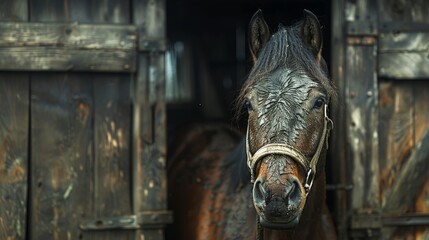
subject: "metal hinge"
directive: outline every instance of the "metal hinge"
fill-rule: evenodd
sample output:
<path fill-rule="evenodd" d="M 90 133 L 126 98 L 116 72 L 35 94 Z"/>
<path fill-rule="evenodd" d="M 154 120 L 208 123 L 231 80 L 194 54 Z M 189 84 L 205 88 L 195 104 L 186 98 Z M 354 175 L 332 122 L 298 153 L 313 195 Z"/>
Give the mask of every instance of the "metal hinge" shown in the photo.
<path fill-rule="evenodd" d="M 159 227 L 173 222 L 173 217 L 171 211 L 153 211 L 149 212 L 144 212 L 134 215 L 113 217 L 107 218 L 102 218 L 87 220 L 83 221 L 80 225 L 80 229 L 89 231 L 96 230 L 121 230 L 131 230 L 149 228 L 159 228 Z"/>

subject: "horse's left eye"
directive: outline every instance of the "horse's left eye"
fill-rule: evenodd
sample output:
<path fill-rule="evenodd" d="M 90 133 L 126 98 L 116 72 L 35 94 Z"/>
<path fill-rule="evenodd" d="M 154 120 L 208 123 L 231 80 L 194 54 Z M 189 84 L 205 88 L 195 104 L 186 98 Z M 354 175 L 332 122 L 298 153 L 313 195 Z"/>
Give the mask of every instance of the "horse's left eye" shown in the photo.
<path fill-rule="evenodd" d="M 313 108 L 316 109 L 320 109 L 326 102 L 325 98 L 321 97 L 319 97 L 315 102 Z"/>
<path fill-rule="evenodd" d="M 251 103 L 247 98 L 244 102 L 244 108 L 246 108 L 249 112 L 253 110 L 253 108 Z"/>

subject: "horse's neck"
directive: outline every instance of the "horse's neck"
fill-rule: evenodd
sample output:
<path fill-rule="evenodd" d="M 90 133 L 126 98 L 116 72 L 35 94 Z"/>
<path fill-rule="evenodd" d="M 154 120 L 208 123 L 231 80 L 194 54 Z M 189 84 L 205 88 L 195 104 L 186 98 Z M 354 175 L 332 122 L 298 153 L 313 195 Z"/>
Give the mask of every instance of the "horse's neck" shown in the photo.
<path fill-rule="evenodd" d="M 307 201 L 299 223 L 294 230 L 275 230 L 265 229 L 264 240 L 274 240 L 305 239 L 323 239 L 321 226 L 322 220 L 322 210 L 326 201 L 325 196 L 325 174 L 324 170 L 319 172 L 320 175 L 316 178 L 310 193 L 309 193 Z"/>

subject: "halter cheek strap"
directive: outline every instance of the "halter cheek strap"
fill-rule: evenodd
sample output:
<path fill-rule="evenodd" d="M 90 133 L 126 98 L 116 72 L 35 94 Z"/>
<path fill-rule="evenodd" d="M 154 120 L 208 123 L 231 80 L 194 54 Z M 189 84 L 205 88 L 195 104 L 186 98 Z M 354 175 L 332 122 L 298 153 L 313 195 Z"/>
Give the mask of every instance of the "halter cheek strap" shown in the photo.
<path fill-rule="evenodd" d="M 251 175 L 251 183 L 254 183 L 256 176 L 256 169 L 258 162 L 262 160 L 265 156 L 270 155 L 285 155 L 292 158 L 295 161 L 307 172 L 306 181 L 304 185 L 307 196 L 311 188 L 316 174 L 317 165 L 324 143 L 328 149 L 328 140 L 330 131 L 333 127 L 333 123 L 331 119 L 327 116 L 327 106 L 325 103 L 324 110 L 324 123 L 322 135 L 315 153 L 312 158 L 310 162 L 307 159 L 301 152 L 292 146 L 285 144 L 278 143 L 274 143 L 268 144 L 263 146 L 259 149 L 252 155 L 250 151 L 249 140 L 249 124 L 248 124 L 246 136 L 246 146 L 247 162 Z"/>

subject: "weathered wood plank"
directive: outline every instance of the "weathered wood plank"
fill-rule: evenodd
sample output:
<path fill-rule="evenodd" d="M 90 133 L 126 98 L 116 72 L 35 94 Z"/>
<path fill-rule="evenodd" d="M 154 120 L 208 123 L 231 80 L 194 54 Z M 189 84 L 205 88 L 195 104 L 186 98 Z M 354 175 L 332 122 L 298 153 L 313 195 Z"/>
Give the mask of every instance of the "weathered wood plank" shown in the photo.
<path fill-rule="evenodd" d="M 87 74 L 84 78 L 81 74 L 39 74 L 33 73 L 31 77 L 31 157 L 32 161 L 31 168 L 32 209 L 31 226 L 31 239 L 81 239 L 82 234 L 78 226 L 82 219 L 91 212 L 93 205 L 92 195 L 94 183 L 90 177 L 93 171 L 93 109 L 91 76 Z"/>
<path fill-rule="evenodd" d="M 165 40 L 166 36 L 166 19 L 165 0 L 132 0 L 133 4 L 133 22 L 139 26 L 139 49 L 143 51 L 166 51 L 166 44 Z"/>
<path fill-rule="evenodd" d="M 131 149 L 130 139 L 131 106 L 130 89 L 131 74 L 98 74 L 93 74 L 94 120 L 95 160 L 94 176 L 95 182 L 93 218 L 126 216 L 132 214 L 131 196 Z M 119 24 L 123 26 L 130 23 L 130 1 L 112 0 L 107 1 L 87 0 L 75 0 L 69 2 L 71 20 L 82 22 Z M 104 231 L 85 232 L 85 237 L 89 239 L 112 240 L 132 240 L 135 231 L 104 230 Z M 133 45 L 133 51 L 137 50 L 136 45 Z"/>
<path fill-rule="evenodd" d="M 416 143 L 423 137 L 425 132 L 429 129 L 429 95 L 427 94 L 429 91 L 429 82 L 425 81 L 415 81 L 413 85 L 414 89 L 414 105 L 415 111 L 414 116 L 415 128 L 415 132 L 414 137 Z M 429 213 L 429 173 L 427 173 L 424 183 L 420 189 L 420 191 L 417 195 L 415 202 L 415 212 L 422 213 Z M 416 228 L 415 234 L 417 239 L 429 239 L 429 232 L 427 227 Z"/>
<path fill-rule="evenodd" d="M 346 62 L 346 72 L 347 77 L 346 88 L 347 115 L 348 131 L 348 144 L 350 160 L 352 163 L 352 176 L 353 186 L 351 204 L 353 209 L 377 209 L 379 205 L 379 180 L 378 175 L 379 171 L 378 160 L 378 137 L 377 133 L 378 119 L 378 112 L 377 108 L 378 102 L 378 91 L 376 73 L 376 46 L 346 46 L 346 56 L 349 56 Z"/>
<path fill-rule="evenodd" d="M 428 48 L 429 36 L 429 32 L 424 33 L 422 32 L 405 33 L 401 32 L 392 32 L 390 33 L 386 33 L 380 34 L 379 39 L 379 51 L 382 52 L 424 52 L 429 53 Z"/>
<path fill-rule="evenodd" d="M 429 170 L 429 164 L 425 164 L 429 156 L 429 139 L 429 129 L 427 129 L 421 139 L 417 144 L 409 158 L 402 168 L 391 188 L 385 192 L 385 198 L 387 199 L 383 204 L 383 211 L 392 214 L 405 212 L 409 208 L 414 205 L 416 195 L 420 190 L 427 177 Z M 407 193 L 405 194 L 397 194 L 399 193 Z"/>
<path fill-rule="evenodd" d="M 32 22 L 67 22 L 71 21 L 70 17 L 69 8 L 69 2 L 71 1 L 65 0 L 29 0 L 30 20 Z"/>
<path fill-rule="evenodd" d="M 48 46 L 69 48 L 76 49 L 89 49 L 136 50 L 137 31 L 135 26 L 127 25 L 84 24 L 72 23 L 0 23 L 0 47 L 27 46 Z"/>
<path fill-rule="evenodd" d="M 2 73 L 0 76 L 0 239 L 26 239 L 26 233 L 27 221 L 26 217 L 27 209 L 27 198 L 28 162 L 29 112 L 29 89 L 28 74 L 22 73 Z"/>
<path fill-rule="evenodd" d="M 359 1 L 346 1 L 345 7 L 345 19 L 350 22 L 365 23 L 358 33 L 348 32 L 345 54 L 346 58 L 345 70 L 345 99 L 347 106 L 345 117 L 346 121 L 347 135 L 347 150 L 348 162 L 350 162 L 352 190 L 350 198 L 351 210 L 359 214 L 376 214 L 379 210 L 379 187 L 378 136 L 377 132 L 378 120 L 378 92 L 377 73 L 376 69 L 377 63 L 377 39 L 371 35 L 378 32 L 372 29 L 378 25 L 378 10 L 376 1 L 364 0 Z"/>
<path fill-rule="evenodd" d="M 26 0 L 16 0 L 12 1 L 6 0 L 1 0 L 0 3 L 0 20 L 2 21 L 19 22 L 23 22 L 28 21 L 28 1 Z"/>
<path fill-rule="evenodd" d="M 166 172 L 165 168 L 166 160 L 166 132 L 165 102 L 164 93 L 165 89 L 164 62 L 164 54 L 159 54 L 149 55 L 141 54 L 139 62 L 140 63 L 134 95 L 133 146 L 133 167 L 136 171 L 133 179 L 134 185 L 134 195 L 133 200 L 135 212 L 154 211 L 164 211 L 167 209 L 166 194 Z M 164 239 L 164 234 L 162 230 L 156 229 L 149 229 L 142 231 L 138 231 L 136 239 L 144 238 L 153 240 L 158 239 Z M 152 94 L 155 96 L 154 107 L 155 111 L 153 116 L 151 112 L 152 106 L 150 99 L 151 91 L 156 91 Z M 149 69 L 156 69 L 156 71 L 146 71 Z M 156 84 L 152 89 L 151 83 Z"/>
<path fill-rule="evenodd" d="M 381 52 L 379 56 L 379 61 L 378 74 L 382 77 L 392 78 L 397 79 L 429 79 L 429 63 L 428 52 L 426 51 L 424 52 Z"/>
<path fill-rule="evenodd" d="M 95 116 L 94 123 L 95 145 L 95 200 L 94 204 L 95 218 L 125 216 L 132 214 L 131 197 L 131 159 L 130 128 L 131 116 L 130 79 L 130 75 L 124 74 L 112 74 L 106 75 L 96 74 L 94 81 L 94 110 Z M 103 239 L 107 240 L 132 239 L 133 235 L 133 231 L 108 231 L 90 233 L 91 239 Z"/>
<path fill-rule="evenodd" d="M 27 221 L 27 214 L 29 211 L 27 201 L 29 200 L 28 191 L 29 158 L 28 154 L 29 142 L 29 75 L 25 73 L 6 73 L 4 72 L 0 74 L 0 239 L 6 239 L 21 240 L 28 239 L 27 230 L 30 226 Z M 0 0 L 0 21 L 20 22 L 24 22 L 28 20 L 28 9 L 26 0 L 18 0 L 14 1 Z"/>
<path fill-rule="evenodd" d="M 332 31 L 331 46 L 337 46 L 331 48 L 331 67 L 332 80 L 335 84 L 338 90 L 339 99 L 345 99 L 345 79 L 344 81 L 345 51 L 344 27 L 345 21 L 343 11 L 337 9 L 344 9 L 345 1 L 343 0 L 339 0 L 337 1 L 333 1 L 331 7 L 332 16 L 331 27 Z M 345 104 L 337 104 L 331 111 L 335 127 L 330 138 L 329 156 L 331 156 L 330 165 L 333 173 L 333 180 L 334 184 L 348 184 L 347 161 L 343 161 L 346 159 L 345 143 L 346 136 L 344 133 L 346 132 L 345 119 Z M 347 192 L 343 191 L 336 191 L 335 194 L 334 204 L 335 208 L 333 214 L 334 219 L 339 239 L 348 239 L 347 232 Z"/>
<path fill-rule="evenodd" d="M 414 99 L 413 86 L 407 82 L 381 80 L 379 87 L 379 121 L 378 132 L 380 143 L 380 156 L 379 160 L 380 164 L 380 192 L 382 202 L 388 201 L 383 194 L 385 190 L 390 188 L 395 180 L 399 171 L 401 171 L 401 167 L 407 160 L 415 144 L 414 139 Z"/>
<path fill-rule="evenodd" d="M 132 72 L 136 70 L 136 51 L 108 50 L 72 50 L 60 48 L 44 47 L 6 47 L 4 48 L 0 48 L 0 69 L 5 70 L 36 71 L 91 71 L 114 72 Z"/>
<path fill-rule="evenodd" d="M 383 0 L 379 1 L 374 1 L 378 3 L 379 7 L 382 11 L 379 11 L 379 16 L 380 22 L 389 21 L 416 22 L 429 23 L 429 5 L 428 1 L 424 0 L 399 1 Z"/>
<path fill-rule="evenodd" d="M 98 23 L 107 23 L 120 24 L 129 23 L 130 19 L 130 1 L 116 0 L 103 1 L 95 0 L 75 0 L 67 2 L 69 6 L 70 20 L 73 21 L 85 22 Z"/>
<path fill-rule="evenodd" d="M 166 23 L 165 0 L 132 0 L 133 12 L 133 23 L 139 27 L 139 49 L 143 51 L 152 52 L 161 52 L 156 54 L 139 54 L 139 65 L 135 88 L 133 130 L 133 159 L 134 175 L 133 182 L 134 186 L 133 191 L 133 204 L 135 213 L 147 211 L 167 210 L 166 193 L 167 195 L 165 166 L 166 158 L 166 154 L 165 129 L 166 129 L 164 89 L 165 81 L 164 55 L 162 52 L 165 51 Z M 164 232 L 162 228 L 137 231 L 135 239 L 158 240 L 164 239 Z M 154 113 L 151 113 L 150 96 L 154 94 L 156 103 Z M 157 86 L 152 89 L 151 85 Z"/>

